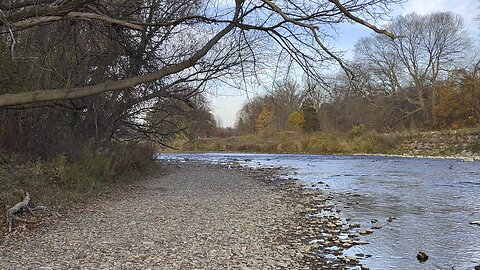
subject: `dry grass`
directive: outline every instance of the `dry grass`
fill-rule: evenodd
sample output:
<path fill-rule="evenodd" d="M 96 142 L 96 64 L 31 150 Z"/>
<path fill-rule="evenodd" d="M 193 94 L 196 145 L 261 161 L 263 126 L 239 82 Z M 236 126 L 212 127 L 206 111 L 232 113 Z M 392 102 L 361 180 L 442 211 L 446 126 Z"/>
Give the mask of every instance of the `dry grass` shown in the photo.
<path fill-rule="evenodd" d="M 301 153 L 324 154 L 339 154 L 360 153 L 391 153 L 396 149 L 397 145 L 401 143 L 401 137 L 394 134 L 387 135 L 370 132 L 357 132 L 347 134 L 337 133 L 306 133 L 284 132 L 265 134 L 248 135 L 228 138 L 202 139 L 186 145 L 180 150 L 185 151 L 201 151 L 210 152 L 214 151 L 241 152 L 282 153 Z"/>
<path fill-rule="evenodd" d="M 480 135 L 480 127 L 467 129 L 435 131 L 380 133 L 369 131 L 361 126 L 354 126 L 350 132 L 346 133 L 322 132 L 314 133 L 283 132 L 256 134 L 226 138 L 216 138 L 200 139 L 185 145 L 179 150 L 183 151 L 204 152 L 216 152 L 220 151 L 235 152 L 280 153 L 339 154 L 352 154 L 356 153 L 375 154 L 395 154 L 400 155 L 404 154 L 415 155 L 448 156 L 460 155 L 463 150 L 480 153 L 480 143 L 477 139 Z"/>
<path fill-rule="evenodd" d="M 108 186 L 133 180 L 149 173 L 156 169 L 156 165 L 153 160 L 153 150 L 147 147 L 122 145 L 107 149 L 94 151 L 87 146 L 78 157 L 70 158 L 60 155 L 50 161 L 39 159 L 33 161 L 0 153 L 0 206 L 12 205 L 19 200 L 10 192 L 15 189 L 22 189 L 27 191 L 31 194 L 33 199 L 47 205 L 66 206 L 80 202 L 85 202 L 103 193 Z"/>

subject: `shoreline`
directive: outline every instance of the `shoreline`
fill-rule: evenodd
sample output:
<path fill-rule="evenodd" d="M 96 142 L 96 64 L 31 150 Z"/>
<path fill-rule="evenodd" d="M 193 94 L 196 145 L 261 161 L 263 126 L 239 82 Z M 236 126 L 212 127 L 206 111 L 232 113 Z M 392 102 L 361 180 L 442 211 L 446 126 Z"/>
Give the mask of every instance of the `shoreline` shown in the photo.
<path fill-rule="evenodd" d="M 443 156 L 439 155 L 438 156 L 432 155 L 422 155 L 400 154 L 379 154 L 359 153 L 355 153 L 350 155 L 350 156 L 364 156 L 385 157 L 394 157 L 409 158 L 413 158 L 434 159 L 441 159 L 456 160 L 460 160 L 466 162 L 480 161 L 480 156 L 469 156 L 453 155 L 455 156 L 447 155 Z"/>
<path fill-rule="evenodd" d="M 356 240 L 339 240 L 339 232 L 351 229 L 334 213 L 331 199 L 318 192 L 300 188 L 295 180 L 287 181 L 278 179 L 278 169 L 253 169 L 236 166 L 225 166 L 198 162 L 172 163 L 163 162 L 168 170 L 146 180 L 113 189 L 109 195 L 68 213 L 52 223 L 45 219 L 36 230 L 25 235 L 13 233 L 0 240 L 0 269 L 37 268 L 64 268 L 139 269 L 160 267 L 167 269 L 344 269 L 345 265 L 358 265 L 359 259 L 341 256 L 336 248 L 337 258 L 327 260 L 325 256 L 331 246 L 341 246 L 341 249 L 354 245 Z M 323 212 L 330 214 L 320 217 L 314 216 Z"/>
<path fill-rule="evenodd" d="M 450 155 L 414 155 L 405 153 L 403 154 L 370 153 L 322 153 L 324 154 L 303 152 L 299 153 L 298 152 L 282 153 L 251 152 L 225 151 L 181 151 L 177 152 L 157 152 L 156 155 L 167 154 L 199 154 L 216 153 L 223 154 L 221 153 L 230 154 L 259 154 L 272 155 L 276 154 L 297 155 L 307 155 L 330 156 L 360 156 L 383 157 L 395 157 L 404 158 L 433 159 L 460 160 L 466 162 L 480 161 L 480 156 L 472 156 Z"/>
<path fill-rule="evenodd" d="M 436 248 L 424 243 L 420 240 L 417 241 L 415 238 L 410 239 L 416 248 L 410 249 L 396 253 L 391 251 L 388 255 L 390 259 L 390 264 L 385 265 L 378 261 L 379 256 L 387 255 L 381 251 L 381 250 L 392 243 L 392 247 L 396 243 L 405 244 L 406 242 L 401 242 L 391 241 L 393 238 L 382 238 L 386 236 L 395 237 L 399 233 L 408 232 L 407 237 L 416 234 L 416 229 L 408 229 L 411 228 L 417 228 L 417 224 L 419 228 L 427 229 L 431 226 L 435 226 L 435 224 L 431 224 L 423 227 L 414 220 L 407 218 L 409 212 L 398 211 L 392 208 L 386 211 L 382 211 L 380 215 L 374 214 L 379 212 L 364 212 L 362 215 L 362 210 L 360 212 L 353 210 L 357 208 L 356 204 L 360 203 L 359 208 L 365 210 L 377 207 L 367 198 L 373 198 L 376 196 L 360 196 L 367 194 L 362 192 L 366 189 L 359 189 L 362 191 L 357 191 L 353 188 L 348 188 L 339 193 L 330 191 L 328 185 L 324 188 L 324 183 L 321 181 L 316 183 L 315 179 L 322 180 L 321 178 L 310 177 L 308 182 L 303 187 L 310 189 L 318 189 L 322 192 L 316 194 L 323 194 L 326 196 L 330 194 L 334 196 L 334 203 L 337 203 L 336 208 L 330 209 L 334 212 L 337 210 L 341 211 L 340 216 L 347 219 L 348 223 L 357 222 L 361 224 L 362 228 L 357 231 L 357 233 L 368 230 L 373 232 L 373 237 L 371 236 L 362 237 L 362 239 L 373 242 L 371 246 L 359 247 L 353 248 L 345 254 L 357 256 L 357 254 L 372 255 L 375 257 L 359 262 L 364 262 L 376 269 L 382 269 L 382 267 L 390 265 L 396 265 L 393 258 L 399 254 L 403 254 L 402 259 L 402 266 L 413 266 L 420 267 L 415 259 L 415 255 L 418 250 L 426 251 L 431 257 L 431 259 L 428 264 L 431 265 L 437 263 L 446 267 L 451 267 L 452 263 L 443 259 L 441 254 L 443 250 L 439 250 Z M 303 183 L 301 180 L 295 183 L 295 178 L 304 179 L 303 175 L 301 171 L 297 173 L 290 171 L 291 167 L 287 166 L 283 167 L 284 163 L 277 163 L 275 157 L 259 157 L 258 160 L 273 160 L 262 164 L 269 168 L 281 168 L 277 173 L 283 179 L 293 180 L 288 184 L 293 194 L 299 191 L 299 183 Z M 248 156 L 244 156 L 225 158 L 220 155 L 218 157 L 214 156 L 207 157 L 206 159 L 225 166 L 229 166 L 229 163 L 248 167 L 247 164 L 251 164 L 253 168 L 257 167 L 256 162 L 257 158 L 249 158 Z M 456 231 L 460 228 L 459 233 L 467 231 L 470 233 L 476 233 L 469 230 L 476 230 L 467 224 L 472 222 L 473 219 L 479 219 L 474 217 L 475 218 L 462 219 L 461 225 L 454 225 Z M 431 243 L 436 240 L 443 241 L 448 248 L 452 251 L 456 251 L 455 247 L 448 244 L 448 239 L 439 237 L 427 233 L 430 240 L 428 243 Z M 392 162 L 399 164 L 404 163 L 399 159 L 392 159 L 388 158 L 384 159 L 375 158 L 371 158 L 367 160 L 378 161 L 374 164 L 380 164 Z M 449 164 L 458 164 L 448 161 L 440 161 L 439 159 L 438 163 L 447 166 L 442 166 L 443 170 L 447 170 L 448 174 L 457 171 L 459 171 L 453 175 L 462 175 L 459 169 L 450 171 Z M 461 166 L 466 166 L 468 172 L 472 170 L 473 175 L 477 175 L 479 170 L 475 167 L 477 163 L 464 163 L 463 165 L 458 162 L 459 168 L 464 168 Z M 456 263 L 461 264 L 468 261 L 469 257 L 463 257 L 464 253 L 460 253 L 452 258 Z M 316 239 L 325 241 L 319 243 L 322 245 L 315 251 L 323 255 L 322 251 L 332 252 L 333 250 L 324 245 L 326 239 Z M 429 165 L 422 165 L 425 164 L 433 164 L 437 162 L 425 160 L 424 161 L 411 159 L 409 160 L 405 159 L 406 164 L 410 164 L 412 162 L 420 162 L 421 166 L 431 166 Z M 470 191 L 475 187 L 478 179 L 464 178 L 464 186 L 474 185 Z M 430 211 L 425 209 L 425 210 L 413 215 L 421 218 L 423 215 L 431 217 Z M 459 224 L 457 218 L 446 218 L 449 220 L 441 224 Z M 408 209 L 409 201 L 407 200 L 402 203 L 397 205 L 402 205 L 401 209 Z M 413 209 L 421 209 L 422 204 L 414 204 Z M 183 159 L 181 155 L 179 160 L 186 160 L 188 163 L 189 159 L 187 154 Z M 435 213 L 441 208 L 435 208 L 431 211 Z M 388 203 L 392 200 L 387 199 L 382 201 L 384 203 Z M 464 239 L 463 241 L 467 242 L 468 238 L 459 237 L 459 239 Z M 323 224 L 319 231 L 319 234 L 323 232 Z M 306 213 L 307 216 L 315 213 L 312 209 L 312 213 Z M 301 159 L 305 162 L 308 162 L 308 156 L 306 159 Z M 333 230 L 343 229 L 341 226 Z M 326 206 L 326 201 L 323 201 L 323 206 Z M 296 159 L 294 156 L 287 159 Z M 468 215 L 468 208 L 464 208 L 467 213 Z M 442 233 L 441 229 L 436 232 L 438 233 Z M 437 196 L 434 198 L 442 198 L 442 196 Z M 243 159 L 248 163 L 242 163 Z M 463 230 L 462 226 L 468 227 Z M 326 181 L 327 185 L 332 183 Z M 444 184 L 444 182 L 440 182 L 439 185 Z M 327 240 L 330 245 L 332 241 Z M 378 247 L 383 247 L 379 251 Z M 392 198 L 394 197 L 387 196 L 387 198 Z M 308 209 L 308 206 L 303 206 L 307 209 Z M 332 227 L 336 224 L 330 224 Z M 356 159 L 352 159 L 354 163 Z M 407 216 L 403 216 L 406 212 Z M 350 245 L 347 242 L 347 247 Z M 393 229 L 392 233 L 389 232 Z M 364 187 L 368 189 L 368 186 Z M 407 208 L 404 208 L 406 204 Z M 352 208 L 350 210 L 346 208 Z M 448 184 L 448 179 L 446 183 Z M 316 217 L 321 217 L 320 215 Z M 414 224 L 414 226 L 409 225 Z"/>
<path fill-rule="evenodd" d="M 459 159 L 469 161 L 480 160 L 480 128 L 446 131 L 448 130 L 439 131 L 395 132 L 387 133 L 367 132 L 355 135 L 347 133 L 329 132 L 298 133 L 292 132 L 273 132 L 268 134 L 251 134 L 227 137 L 201 138 L 179 146 L 182 152 L 196 151 L 211 152 L 241 152 L 264 153 L 277 153 L 281 154 L 292 153 L 330 155 L 370 155 L 430 158 Z"/>
<path fill-rule="evenodd" d="M 373 254 L 364 254 L 346 255 L 343 253 L 354 246 L 369 244 L 364 239 L 366 235 L 370 235 L 375 231 L 368 227 L 362 227 L 357 223 L 353 223 L 350 218 L 344 219 L 339 216 L 340 210 L 336 210 L 342 204 L 332 195 L 326 195 L 325 190 L 311 189 L 302 181 L 297 178 L 284 179 L 281 172 L 285 168 L 275 167 L 264 167 L 254 168 L 242 166 L 236 161 L 211 164 L 204 161 L 189 160 L 185 163 L 194 163 L 207 164 L 222 168 L 237 169 L 260 180 L 277 192 L 287 193 L 285 199 L 293 202 L 296 206 L 296 214 L 295 225 L 288 233 L 287 238 L 294 244 L 300 243 L 303 256 L 303 266 L 310 267 L 305 269 L 344 269 L 348 267 L 357 267 L 362 270 L 366 270 L 370 268 L 361 261 L 370 258 Z"/>

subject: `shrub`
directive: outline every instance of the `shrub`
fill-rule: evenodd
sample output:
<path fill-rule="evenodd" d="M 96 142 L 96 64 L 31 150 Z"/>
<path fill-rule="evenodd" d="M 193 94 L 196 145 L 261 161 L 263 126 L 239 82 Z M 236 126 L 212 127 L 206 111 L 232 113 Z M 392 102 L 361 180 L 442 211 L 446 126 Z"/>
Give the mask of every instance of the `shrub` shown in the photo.
<path fill-rule="evenodd" d="M 60 202 L 64 205 L 73 204 L 101 194 L 107 186 L 119 182 L 138 178 L 154 169 L 153 149 L 147 145 L 112 144 L 108 147 L 103 147 L 96 150 L 91 146 L 84 147 L 77 156 L 58 155 L 50 161 L 38 158 L 34 161 L 12 161 L 5 165 L 0 164 L 0 191 L 6 191 L 0 194 L 0 203 L 5 204 L 14 202 L 19 199 L 9 195 L 9 191 L 14 188 L 27 190 L 34 199 L 49 204 L 56 204 Z"/>
<path fill-rule="evenodd" d="M 357 124 L 359 125 L 354 125 L 350 131 L 349 131 L 348 135 L 350 138 L 354 138 L 359 137 L 365 134 L 367 129 L 366 128 L 364 124 Z"/>
<path fill-rule="evenodd" d="M 303 112 L 301 111 L 293 111 L 289 116 L 286 125 L 288 130 L 297 131 L 303 131 L 305 122 L 305 117 Z"/>

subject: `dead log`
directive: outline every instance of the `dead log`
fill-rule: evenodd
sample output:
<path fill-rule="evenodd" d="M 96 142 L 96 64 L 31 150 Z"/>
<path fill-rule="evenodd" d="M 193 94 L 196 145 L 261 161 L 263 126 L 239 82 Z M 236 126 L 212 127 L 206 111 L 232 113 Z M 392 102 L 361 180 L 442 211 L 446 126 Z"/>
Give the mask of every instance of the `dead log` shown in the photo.
<path fill-rule="evenodd" d="M 29 203 L 31 198 L 30 197 L 29 193 L 22 190 L 21 189 L 20 193 L 23 194 L 23 200 L 7 210 L 7 224 L 10 232 L 12 231 L 13 223 L 16 218 L 15 215 L 16 213 L 20 212 L 25 209 L 29 209 L 28 206 Z"/>

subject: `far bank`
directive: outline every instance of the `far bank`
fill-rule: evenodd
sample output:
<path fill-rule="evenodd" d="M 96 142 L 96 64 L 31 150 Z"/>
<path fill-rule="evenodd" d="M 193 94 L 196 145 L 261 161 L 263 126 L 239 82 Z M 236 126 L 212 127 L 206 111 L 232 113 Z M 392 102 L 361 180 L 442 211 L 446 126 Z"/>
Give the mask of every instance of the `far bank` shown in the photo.
<path fill-rule="evenodd" d="M 480 127 L 471 129 L 452 130 L 442 131 L 414 132 L 379 133 L 362 130 L 353 130 L 347 133 L 322 133 L 276 132 L 227 137 L 223 138 L 203 138 L 188 142 L 176 142 L 175 147 L 181 152 L 239 152 L 262 153 L 297 153 L 320 154 L 341 154 L 352 155 L 356 154 L 436 157 L 445 157 L 469 160 L 480 160 Z"/>

